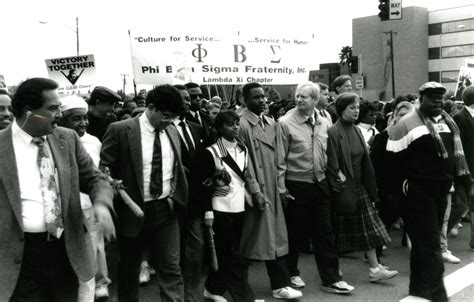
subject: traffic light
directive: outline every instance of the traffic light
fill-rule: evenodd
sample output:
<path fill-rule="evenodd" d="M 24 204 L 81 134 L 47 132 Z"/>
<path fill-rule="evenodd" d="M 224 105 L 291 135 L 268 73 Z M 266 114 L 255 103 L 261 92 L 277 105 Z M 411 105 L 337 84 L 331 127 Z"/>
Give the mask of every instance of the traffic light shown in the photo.
<path fill-rule="evenodd" d="M 359 72 L 359 56 L 354 56 L 352 57 L 351 58 L 351 73 L 354 74 L 358 74 Z"/>
<path fill-rule="evenodd" d="M 385 21 L 390 19 L 390 0 L 379 0 L 379 4 L 380 3 L 378 6 L 379 10 L 380 11 L 378 15 L 381 21 Z"/>

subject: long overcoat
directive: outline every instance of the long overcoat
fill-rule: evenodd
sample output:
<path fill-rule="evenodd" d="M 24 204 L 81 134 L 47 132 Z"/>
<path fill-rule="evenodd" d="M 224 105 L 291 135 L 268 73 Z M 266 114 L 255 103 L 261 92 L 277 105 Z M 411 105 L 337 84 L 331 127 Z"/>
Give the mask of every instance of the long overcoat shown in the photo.
<path fill-rule="evenodd" d="M 277 189 L 277 171 L 275 154 L 276 132 L 276 124 L 272 119 L 265 117 L 264 129 L 260 126 L 258 117 L 247 109 L 244 109 L 240 120 L 240 134 L 239 139 L 247 146 L 250 159 L 248 164 L 253 166 L 250 170 L 252 180 L 248 187 L 255 188 L 259 188 L 264 195 L 268 203 L 264 210 L 259 210 L 257 205 L 246 208 L 243 232 L 241 242 L 241 251 L 243 256 L 250 259 L 261 260 L 273 260 L 278 257 L 288 254 L 288 242 L 287 229 L 284 217 L 283 209 Z"/>

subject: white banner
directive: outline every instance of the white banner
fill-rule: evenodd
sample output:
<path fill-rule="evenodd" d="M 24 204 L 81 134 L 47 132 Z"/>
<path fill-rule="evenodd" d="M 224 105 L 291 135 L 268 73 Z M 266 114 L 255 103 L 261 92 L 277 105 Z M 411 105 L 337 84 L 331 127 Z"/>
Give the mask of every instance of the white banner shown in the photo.
<path fill-rule="evenodd" d="M 61 58 L 49 59 L 45 60 L 49 78 L 55 81 L 59 84 L 58 92 L 60 95 L 79 94 L 88 93 L 92 88 L 95 81 L 95 63 L 93 55 L 83 55 L 79 56 L 67 57 Z"/>
<path fill-rule="evenodd" d="M 289 84 L 295 84 L 308 81 L 309 71 L 311 67 L 313 38 L 311 34 L 262 34 L 251 34 L 233 33 L 216 34 L 166 33 L 156 34 L 143 32 L 130 35 L 130 42 L 135 83 L 140 84 L 180 84 L 192 81 L 201 84 L 243 84 L 249 82 L 257 82 L 270 85 Z"/>

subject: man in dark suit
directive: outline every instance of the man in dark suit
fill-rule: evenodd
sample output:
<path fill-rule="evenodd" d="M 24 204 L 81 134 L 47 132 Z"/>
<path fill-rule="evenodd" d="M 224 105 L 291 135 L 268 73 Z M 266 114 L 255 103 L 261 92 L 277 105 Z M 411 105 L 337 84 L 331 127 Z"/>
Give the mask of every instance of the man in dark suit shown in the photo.
<path fill-rule="evenodd" d="M 42 78 L 33 78 L 21 83 L 12 101 L 12 109 L 17 121 L 0 133 L 0 199 L 0 266 L 2 273 L 0 280 L 0 301 L 78 301 L 78 279 L 85 282 L 93 278 L 97 269 L 91 241 L 81 208 L 79 191 L 89 193 L 99 222 L 103 225 L 106 238 L 114 235 L 114 228 L 111 216 L 113 192 L 106 178 L 94 165 L 75 132 L 58 126 L 61 115 L 57 83 L 51 80 Z"/>
<path fill-rule="evenodd" d="M 472 176 L 474 172 L 474 86 L 470 86 L 464 90 L 462 96 L 465 106 L 461 111 L 456 114 L 453 118 L 460 130 L 460 135 L 467 163 Z M 456 198 L 461 201 L 461 203 L 465 202 L 470 209 L 471 223 L 471 234 L 470 247 L 474 252 L 474 200 L 471 192 L 467 192 L 457 185 L 455 186 Z M 471 193 L 471 196 L 468 194 Z"/>
<path fill-rule="evenodd" d="M 213 126 L 213 122 L 211 118 L 208 114 L 202 112 L 202 108 L 203 96 L 202 91 L 199 85 L 191 82 L 184 85 L 186 86 L 190 99 L 190 110 L 185 113 L 186 120 L 199 124 L 203 128 L 204 136 L 204 141 L 207 146 L 214 143 L 215 136 Z"/>
<path fill-rule="evenodd" d="M 181 146 L 177 129 L 172 124 L 173 120 L 182 112 L 183 104 L 179 91 L 170 85 L 161 85 L 149 92 L 146 100 L 148 109 L 139 117 L 111 124 L 105 135 L 102 146 L 100 167 L 109 167 L 112 177 L 123 181 L 126 192 L 144 212 L 144 221 L 135 216 L 131 210 L 120 200 L 116 200 L 118 238 L 120 257 L 118 272 L 118 293 L 119 301 L 138 301 L 138 293 L 140 264 L 145 246 L 150 247 L 150 259 L 153 266 L 157 271 L 162 301 L 183 301 L 183 282 L 179 265 L 180 253 L 179 231 L 177 213 L 186 207 L 188 192 L 187 182 L 181 160 Z"/>
<path fill-rule="evenodd" d="M 212 226 L 213 217 L 212 206 L 209 198 L 203 198 L 203 189 L 198 166 L 200 154 L 202 153 L 203 148 L 208 146 L 203 145 L 203 130 L 201 126 L 186 119 L 184 112 L 179 119 L 175 119 L 174 123 L 179 132 L 182 150 L 182 162 L 186 169 L 186 175 L 189 186 L 189 190 L 188 207 L 185 216 L 181 222 L 181 265 L 183 273 L 185 296 L 185 301 L 196 301 L 198 295 L 198 291 L 202 289 L 202 285 L 200 281 L 204 247 L 204 223 L 209 226 Z M 190 96 L 185 86 L 181 85 L 175 85 L 181 94 L 186 108 L 190 105 Z"/>

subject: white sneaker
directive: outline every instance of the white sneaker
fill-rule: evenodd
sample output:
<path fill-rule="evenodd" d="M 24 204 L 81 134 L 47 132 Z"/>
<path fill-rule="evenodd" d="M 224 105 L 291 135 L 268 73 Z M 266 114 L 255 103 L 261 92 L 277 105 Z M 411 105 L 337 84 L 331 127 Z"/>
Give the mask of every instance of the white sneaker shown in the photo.
<path fill-rule="evenodd" d="M 108 286 L 106 285 L 99 285 L 95 290 L 95 297 L 96 299 L 107 298 L 109 297 L 109 293 Z"/>
<path fill-rule="evenodd" d="M 305 287 L 305 282 L 303 280 L 300 276 L 291 276 L 290 279 L 291 287 L 299 289 Z"/>
<path fill-rule="evenodd" d="M 332 284 L 326 285 L 323 284 L 321 287 L 321 290 L 329 293 L 346 294 L 348 294 L 354 290 L 354 287 L 348 284 L 344 281 L 339 281 Z"/>
<path fill-rule="evenodd" d="M 383 266 L 379 264 L 379 266 L 375 268 L 369 268 L 369 281 L 372 282 L 377 282 L 377 281 L 389 279 L 395 277 L 398 273 L 398 272 L 394 270 L 392 271 L 388 270 Z"/>
<path fill-rule="evenodd" d="M 452 237 L 457 237 L 459 232 L 457 227 L 455 227 L 451 229 L 449 233 L 449 236 Z"/>
<path fill-rule="evenodd" d="M 272 291 L 273 298 L 280 299 L 294 299 L 299 298 L 303 296 L 302 292 L 294 289 L 293 288 L 288 286 L 289 287 L 285 287 L 278 289 Z"/>
<path fill-rule="evenodd" d="M 203 297 L 206 299 L 218 302 L 227 302 L 227 299 L 220 295 L 216 295 L 211 293 L 206 290 L 208 289 L 204 289 Z"/>
<path fill-rule="evenodd" d="M 150 273 L 149 269 L 147 265 L 142 265 L 140 270 L 139 279 L 139 283 L 140 285 L 144 285 L 148 283 L 149 282 L 151 277 L 150 278 Z"/>
<path fill-rule="evenodd" d="M 454 264 L 456 264 L 460 263 L 461 260 L 457 257 L 452 254 L 451 251 L 447 250 L 447 251 L 442 253 L 442 257 L 444 261 L 444 262 Z"/>

